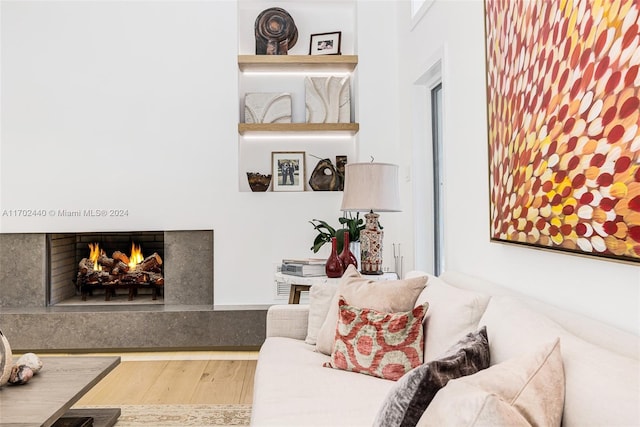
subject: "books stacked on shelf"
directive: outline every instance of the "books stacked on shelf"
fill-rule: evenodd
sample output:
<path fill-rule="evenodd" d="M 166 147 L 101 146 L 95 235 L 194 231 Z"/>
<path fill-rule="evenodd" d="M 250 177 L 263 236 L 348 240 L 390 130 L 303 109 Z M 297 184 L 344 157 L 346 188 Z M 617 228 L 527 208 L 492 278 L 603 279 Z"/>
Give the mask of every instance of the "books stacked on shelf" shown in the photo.
<path fill-rule="evenodd" d="M 281 272 L 285 274 L 306 277 L 321 276 L 325 276 L 325 268 L 326 260 L 317 258 L 306 258 L 304 259 L 283 259 L 281 268 Z"/>

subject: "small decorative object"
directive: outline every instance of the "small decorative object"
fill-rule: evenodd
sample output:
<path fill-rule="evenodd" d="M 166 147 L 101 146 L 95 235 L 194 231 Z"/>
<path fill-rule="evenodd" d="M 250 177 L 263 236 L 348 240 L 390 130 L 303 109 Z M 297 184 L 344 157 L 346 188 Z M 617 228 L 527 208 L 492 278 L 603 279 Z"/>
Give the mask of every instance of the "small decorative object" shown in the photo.
<path fill-rule="evenodd" d="M 34 374 L 32 370 L 26 365 L 17 365 L 17 364 L 12 367 L 11 372 L 8 383 L 14 385 L 21 385 L 25 384 L 32 378 Z"/>
<path fill-rule="evenodd" d="M 26 365 L 32 370 L 34 375 L 39 373 L 38 372 L 42 369 L 43 365 L 42 361 L 36 354 L 32 353 L 25 353 L 16 361 L 15 365 Z"/>
<path fill-rule="evenodd" d="M 341 31 L 336 32 L 312 34 L 310 37 L 310 42 L 309 55 L 337 55 L 341 54 Z"/>
<path fill-rule="evenodd" d="M 338 256 L 337 245 L 337 241 L 335 237 L 331 237 L 331 242 L 332 248 L 331 253 L 325 264 L 325 272 L 328 278 L 337 278 L 341 277 L 344 272 L 344 268 L 342 262 Z"/>
<path fill-rule="evenodd" d="M 12 351 L 8 341 L 0 330 L 0 388 L 7 383 L 11 374 L 13 364 Z"/>
<path fill-rule="evenodd" d="M 334 191 L 338 189 L 339 181 L 336 169 L 330 159 L 321 159 L 314 169 L 309 180 L 310 187 L 315 191 Z"/>
<path fill-rule="evenodd" d="M 350 80 L 348 76 L 311 77 L 307 76 L 305 79 L 305 91 L 306 123 L 349 123 L 351 115 L 350 98 Z"/>
<path fill-rule="evenodd" d="M 290 14 L 285 10 L 281 8 L 273 7 L 265 10 L 260 13 L 256 19 L 255 24 L 256 55 L 287 55 L 289 49 L 293 47 L 297 42 L 298 32 L 294 21 Z"/>
<path fill-rule="evenodd" d="M 273 186 L 273 191 L 304 191 L 305 187 L 305 152 L 272 152 L 272 176 L 274 177 Z"/>
<path fill-rule="evenodd" d="M 291 123 L 292 106 L 291 95 L 288 93 L 247 93 L 244 100 L 245 104 L 244 110 L 245 114 L 245 123 Z"/>
<path fill-rule="evenodd" d="M 343 155 L 337 155 L 336 158 L 336 169 L 338 180 L 338 184 L 337 191 L 344 191 L 344 184 L 345 166 L 347 163 L 347 156 Z"/>
<path fill-rule="evenodd" d="M 341 211 L 360 211 L 369 212 L 365 215 L 366 221 L 366 228 L 360 232 L 361 256 L 360 266 L 362 274 L 382 274 L 382 245 L 383 233 L 378 221 L 379 215 L 373 212 L 391 212 L 400 211 L 398 176 L 398 166 L 391 164 L 370 162 L 372 163 L 350 163 L 345 166 L 345 183 Z"/>
<path fill-rule="evenodd" d="M 354 255 L 350 249 L 349 235 L 349 231 L 345 230 L 343 233 L 343 247 L 342 251 L 339 256 L 340 259 L 343 265 L 343 269 L 346 270 L 349 265 L 353 265 L 358 268 L 357 260 Z"/>
<path fill-rule="evenodd" d="M 262 174 L 255 172 L 247 172 L 247 176 L 248 182 L 250 187 L 253 192 L 263 192 L 267 191 L 270 185 L 271 181 L 272 175 L 268 175 Z"/>

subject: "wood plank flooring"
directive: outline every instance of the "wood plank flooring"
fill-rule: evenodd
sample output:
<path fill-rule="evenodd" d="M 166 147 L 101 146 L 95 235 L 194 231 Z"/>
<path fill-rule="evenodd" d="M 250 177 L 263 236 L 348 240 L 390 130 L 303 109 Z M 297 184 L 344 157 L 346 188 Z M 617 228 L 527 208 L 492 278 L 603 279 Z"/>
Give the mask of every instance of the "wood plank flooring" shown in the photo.
<path fill-rule="evenodd" d="M 187 357 L 175 360 L 176 356 L 169 355 L 163 359 L 161 355 L 152 355 L 148 358 L 132 358 L 128 361 L 124 356 L 122 362 L 76 404 L 77 406 L 110 405 L 179 404 L 251 404 L 253 391 L 253 379 L 257 362 L 252 351 L 247 356 L 210 355 L 203 357 Z"/>

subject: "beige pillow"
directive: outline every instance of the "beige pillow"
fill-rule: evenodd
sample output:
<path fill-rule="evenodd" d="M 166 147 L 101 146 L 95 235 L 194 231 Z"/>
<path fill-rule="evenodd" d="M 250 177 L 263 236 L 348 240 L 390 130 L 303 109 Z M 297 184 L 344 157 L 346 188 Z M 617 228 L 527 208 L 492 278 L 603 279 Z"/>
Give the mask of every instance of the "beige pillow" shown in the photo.
<path fill-rule="evenodd" d="M 306 344 L 315 345 L 316 343 L 318 333 L 327 315 L 331 303 L 338 287 L 338 283 L 325 283 L 323 284 L 314 285 L 310 288 L 309 295 L 309 311 L 307 331 L 307 335 L 305 339 Z"/>
<path fill-rule="evenodd" d="M 541 426 L 561 426 L 565 392 L 564 372 L 560 347 L 560 340 L 556 339 L 535 352 L 503 362 L 469 376 L 452 380 L 438 392 L 418 422 L 418 426 Z"/>
<path fill-rule="evenodd" d="M 416 307 L 427 301 L 431 305 L 425 317 L 425 338 L 424 361 L 437 359 L 462 337 L 478 328 L 480 318 L 484 312 L 490 299 L 488 295 L 457 288 L 448 284 L 438 277 L 429 276 L 428 283 L 416 300 Z"/>
<path fill-rule="evenodd" d="M 331 355 L 334 343 L 338 318 L 338 299 L 342 295 L 347 303 L 356 307 L 373 309 L 379 311 L 390 313 L 411 311 L 414 307 L 416 299 L 427 283 L 427 276 L 418 277 L 402 280 L 378 281 L 361 276 L 354 266 L 350 265 L 344 273 L 333 298 L 326 317 L 318 334 L 316 344 L 316 350 L 324 354 Z"/>

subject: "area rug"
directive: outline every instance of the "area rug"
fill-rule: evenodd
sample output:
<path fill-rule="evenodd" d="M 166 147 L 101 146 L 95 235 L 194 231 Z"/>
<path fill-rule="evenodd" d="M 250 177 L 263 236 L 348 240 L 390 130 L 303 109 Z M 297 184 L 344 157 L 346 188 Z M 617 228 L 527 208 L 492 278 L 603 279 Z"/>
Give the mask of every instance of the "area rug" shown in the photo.
<path fill-rule="evenodd" d="M 224 426 L 246 426 L 250 425 L 251 405 L 233 404 L 181 404 L 179 405 L 110 405 L 109 407 L 120 406 L 121 414 L 115 427 L 139 427 L 143 426 L 150 427 L 180 427 L 195 426 L 199 427 Z"/>

